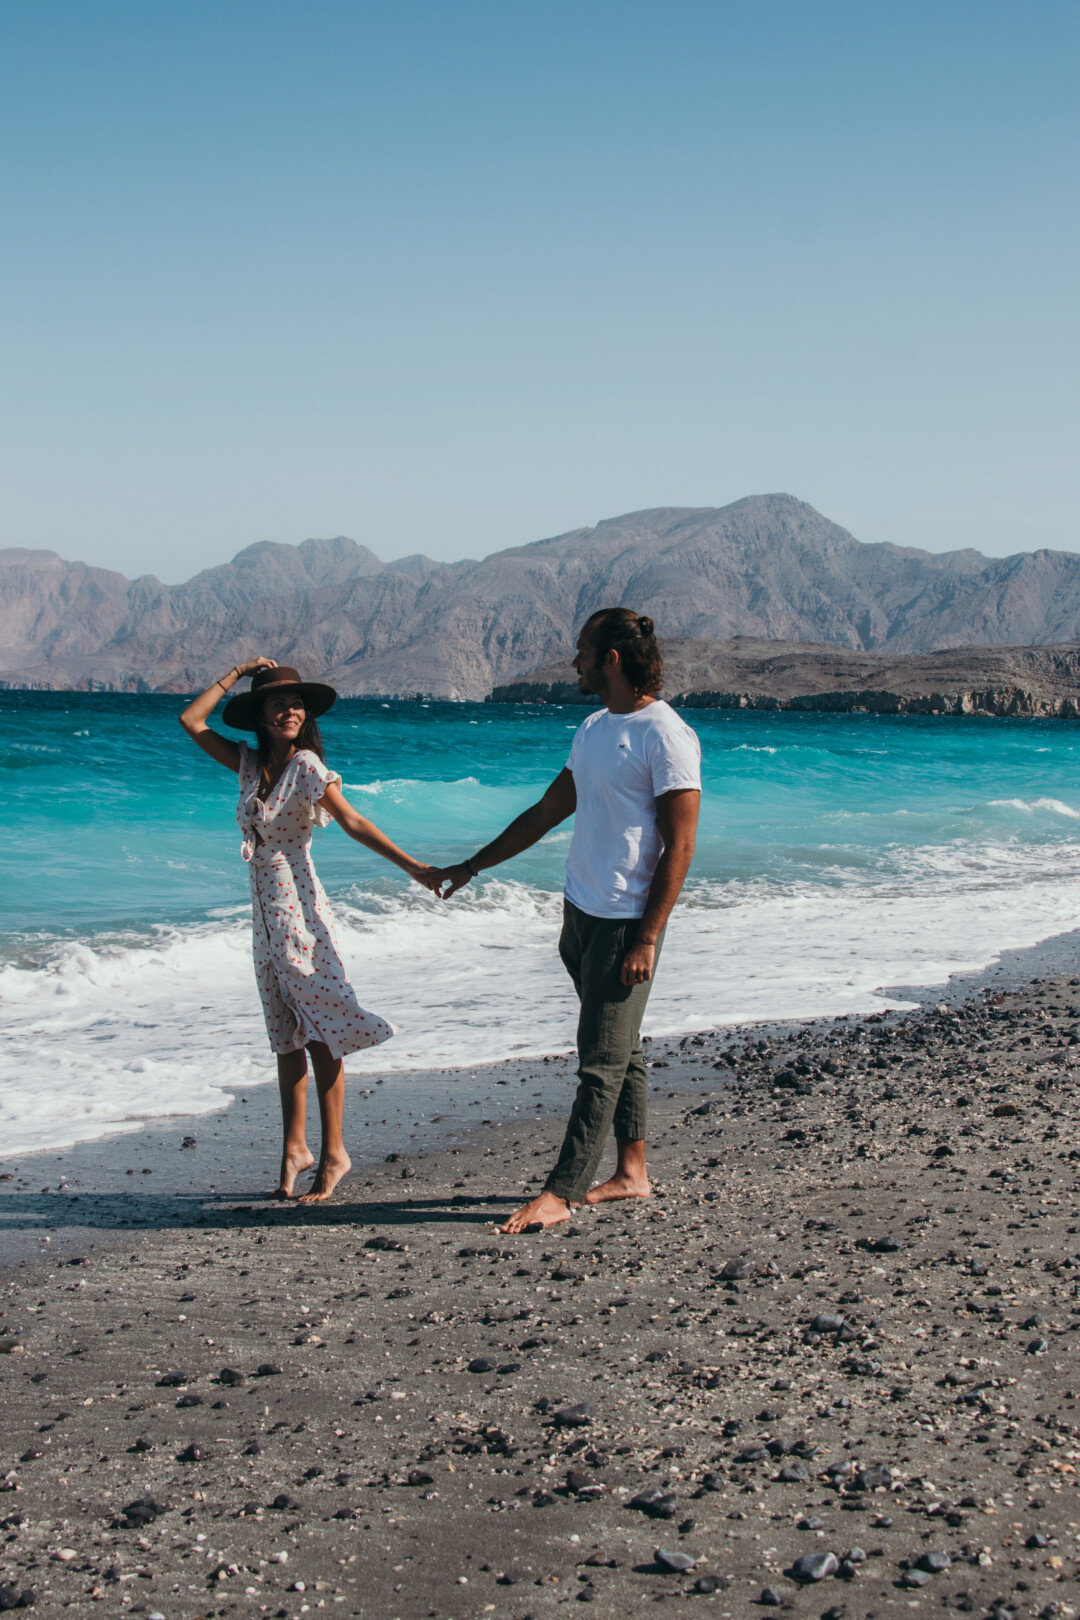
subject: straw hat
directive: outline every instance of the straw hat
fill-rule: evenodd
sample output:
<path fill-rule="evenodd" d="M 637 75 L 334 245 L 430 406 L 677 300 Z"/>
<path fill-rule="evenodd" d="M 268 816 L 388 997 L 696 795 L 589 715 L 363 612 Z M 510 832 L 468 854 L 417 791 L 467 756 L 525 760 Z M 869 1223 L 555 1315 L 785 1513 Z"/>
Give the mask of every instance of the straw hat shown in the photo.
<path fill-rule="evenodd" d="M 237 729 L 254 730 L 258 714 L 264 698 L 277 692 L 298 691 L 303 698 L 308 715 L 316 717 L 327 711 L 337 699 L 337 692 L 327 684 L 304 681 L 297 670 L 288 666 L 262 667 L 252 676 L 249 690 L 231 698 L 225 706 L 222 717 L 225 724 Z"/>

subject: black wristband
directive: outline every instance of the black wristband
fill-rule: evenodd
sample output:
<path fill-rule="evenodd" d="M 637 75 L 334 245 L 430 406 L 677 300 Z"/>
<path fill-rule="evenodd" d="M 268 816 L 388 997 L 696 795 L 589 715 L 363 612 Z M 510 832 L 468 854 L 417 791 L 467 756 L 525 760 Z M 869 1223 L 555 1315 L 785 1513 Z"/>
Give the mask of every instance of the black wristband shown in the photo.
<path fill-rule="evenodd" d="M 472 878 L 478 878 L 479 872 L 473 862 L 472 858 L 468 858 L 462 863 Z"/>

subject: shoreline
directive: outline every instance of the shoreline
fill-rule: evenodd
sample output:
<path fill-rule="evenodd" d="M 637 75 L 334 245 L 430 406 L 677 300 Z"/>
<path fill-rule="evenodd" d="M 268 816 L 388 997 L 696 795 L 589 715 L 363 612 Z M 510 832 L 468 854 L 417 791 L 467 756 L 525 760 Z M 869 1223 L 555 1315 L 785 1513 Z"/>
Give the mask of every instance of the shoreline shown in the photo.
<path fill-rule="evenodd" d="M 1075 1158 L 1080 1033 L 1080 948 L 1070 973 L 1012 990 L 985 984 L 953 1003 L 863 1020 L 700 1036 L 653 1048 L 652 1199 L 588 1209 L 543 1234 L 504 1239 L 492 1225 L 547 1168 L 563 1127 L 553 1115 L 464 1131 L 456 1144 L 362 1167 L 339 1202 L 314 1209 L 176 1194 L 171 1216 L 79 1249 L 4 1265 L 0 1384 L 7 1414 L 0 1580 L 45 1616 L 90 1603 L 167 1620 L 262 1614 L 296 1620 L 319 1607 L 378 1620 L 547 1617 L 572 1598 L 613 1617 L 655 1600 L 700 1602 L 726 1620 L 765 1600 L 803 1613 L 907 1618 L 914 1607 L 1066 1618 L 1080 1594 L 1080 1377 L 1077 1367 L 1080 1184 Z"/>

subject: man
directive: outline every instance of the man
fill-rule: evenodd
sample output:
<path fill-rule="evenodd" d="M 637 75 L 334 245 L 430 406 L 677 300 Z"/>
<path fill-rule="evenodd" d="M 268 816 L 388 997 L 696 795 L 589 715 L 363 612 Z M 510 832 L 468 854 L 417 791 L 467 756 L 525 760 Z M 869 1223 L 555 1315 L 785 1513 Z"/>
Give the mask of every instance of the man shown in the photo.
<path fill-rule="evenodd" d="M 692 860 L 700 796 L 700 746 L 696 735 L 667 704 L 655 698 L 662 682 L 662 664 L 652 619 L 619 607 L 594 613 L 581 631 L 574 661 L 581 692 L 598 696 L 605 706 L 590 715 L 576 732 L 567 765 L 541 798 L 471 859 L 439 873 L 448 898 L 475 876 L 530 847 L 576 811 L 575 827 L 567 864 L 560 954 L 581 1000 L 578 1030 L 579 1084 L 560 1154 L 542 1193 L 515 1212 L 500 1230 L 513 1234 L 566 1221 L 574 1204 L 650 1196 L 645 1153 L 647 1078 L 638 1035 L 667 924 Z M 618 1160 L 613 1178 L 596 1187 L 590 1187 L 610 1128 L 614 1127 Z"/>

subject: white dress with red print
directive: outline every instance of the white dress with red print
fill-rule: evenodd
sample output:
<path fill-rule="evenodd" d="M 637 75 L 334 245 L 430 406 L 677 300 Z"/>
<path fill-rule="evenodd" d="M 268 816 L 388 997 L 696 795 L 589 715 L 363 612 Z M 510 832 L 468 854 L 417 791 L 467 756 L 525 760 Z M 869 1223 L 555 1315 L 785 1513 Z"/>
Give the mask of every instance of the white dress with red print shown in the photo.
<path fill-rule="evenodd" d="M 317 804 L 330 784 L 342 782 L 311 750 L 301 750 L 293 757 L 265 801 L 259 797 L 260 771 L 256 750 L 242 742 L 237 819 L 243 834 L 242 856 L 249 864 L 252 897 L 254 965 L 271 1047 L 276 1054 L 300 1050 L 313 1041 L 325 1044 L 336 1059 L 386 1040 L 396 1032 L 393 1026 L 360 1006 L 341 959 L 331 909 L 312 862 L 310 849 L 313 827 L 329 824 L 329 814 Z"/>

